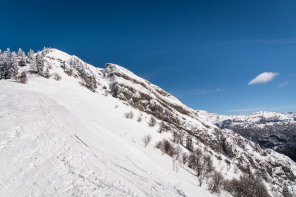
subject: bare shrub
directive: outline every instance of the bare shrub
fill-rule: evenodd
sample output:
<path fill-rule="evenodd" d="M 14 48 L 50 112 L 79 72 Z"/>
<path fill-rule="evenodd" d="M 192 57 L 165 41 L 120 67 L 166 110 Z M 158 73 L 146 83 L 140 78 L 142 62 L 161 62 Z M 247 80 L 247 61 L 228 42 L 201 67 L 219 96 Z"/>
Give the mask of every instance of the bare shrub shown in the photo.
<path fill-rule="evenodd" d="M 148 124 L 150 127 L 154 127 L 156 123 L 156 120 L 152 115 L 149 120 Z"/>
<path fill-rule="evenodd" d="M 17 82 L 21 83 L 26 84 L 28 80 L 27 75 L 25 71 L 22 71 L 20 75 L 19 76 L 18 75 L 16 79 L 17 81 Z"/>
<path fill-rule="evenodd" d="M 151 135 L 145 135 L 142 139 L 143 143 L 144 141 L 144 146 L 147 147 L 147 145 L 151 142 L 152 138 Z"/>
<path fill-rule="evenodd" d="M 157 143 L 156 141 L 155 148 L 161 149 L 162 145 L 162 141 L 158 141 Z"/>
<path fill-rule="evenodd" d="M 171 143 L 166 139 L 163 139 L 163 140 L 157 143 L 156 143 L 155 147 L 160 149 L 162 152 L 163 155 L 164 153 L 170 156 L 173 156 L 175 153 L 175 149 Z"/>
<path fill-rule="evenodd" d="M 246 174 L 242 176 L 241 176 L 239 180 L 235 179 L 229 180 L 230 181 L 225 181 L 224 185 L 224 189 L 234 196 L 235 197 L 250 197 L 248 196 L 257 197 L 270 197 L 266 188 L 263 182 L 259 178 L 255 178 L 252 176 L 246 175 Z"/>
<path fill-rule="evenodd" d="M 162 131 L 167 131 L 171 130 L 171 127 L 163 121 L 158 125 L 160 125 L 159 130 L 160 133 L 164 132 Z"/>
<path fill-rule="evenodd" d="M 211 176 L 211 180 L 209 184 L 209 190 L 213 193 L 217 193 L 219 194 L 221 189 L 222 189 L 224 181 L 224 179 L 223 175 L 219 172 L 215 171 L 212 177 Z"/>
<path fill-rule="evenodd" d="M 53 75 L 53 77 L 56 81 L 60 81 L 62 77 L 57 73 L 53 73 L 52 77 Z"/>
<path fill-rule="evenodd" d="M 162 143 L 163 147 L 162 145 L 163 151 L 163 152 L 169 155 L 169 156 L 173 156 L 174 154 L 174 148 L 170 142 L 168 140 L 164 139 Z"/>
<path fill-rule="evenodd" d="M 125 118 L 129 119 L 133 119 L 134 115 L 132 111 L 125 113 L 124 117 L 125 115 Z"/>
<path fill-rule="evenodd" d="M 138 122 L 141 122 L 142 121 L 142 117 L 140 115 L 137 119 Z"/>
<path fill-rule="evenodd" d="M 71 69 L 66 70 L 64 71 L 67 75 L 72 76 L 73 74 L 73 70 Z"/>

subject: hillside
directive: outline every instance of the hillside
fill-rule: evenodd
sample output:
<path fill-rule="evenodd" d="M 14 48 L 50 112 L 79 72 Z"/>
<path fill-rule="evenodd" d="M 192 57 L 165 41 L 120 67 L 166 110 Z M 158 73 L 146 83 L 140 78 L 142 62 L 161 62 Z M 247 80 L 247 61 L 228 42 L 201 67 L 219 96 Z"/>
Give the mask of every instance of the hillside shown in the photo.
<path fill-rule="evenodd" d="M 5 196 L 93 196 L 216 196 L 209 191 L 216 170 L 227 180 L 240 179 L 246 175 L 250 176 L 251 183 L 262 182 L 269 192 L 261 196 L 282 195 L 284 187 L 291 191 L 296 190 L 295 185 L 296 164 L 289 158 L 270 149 L 262 149 L 255 143 L 227 129 L 221 130 L 211 122 L 200 117 L 196 111 L 187 107 L 177 99 L 160 88 L 137 76 L 123 67 L 113 64 L 106 64 L 103 69 L 94 67 L 75 57 L 58 50 L 47 48 L 36 53 L 31 53 L 27 56 L 16 55 L 8 60 L 2 55 L 0 70 L 0 79 L 0 123 L 0 157 L 5 159 L 0 161 L 0 192 Z M 233 189 L 219 190 L 221 196 L 237 195 L 237 191 Z M 156 143 L 164 139 L 174 148 L 166 149 L 163 145 L 155 147 Z M 145 148 L 143 137 L 149 134 L 153 141 Z M 204 171 L 205 167 L 198 168 L 199 163 L 214 166 L 211 172 Z M 20 83 L 22 73 L 27 75 L 27 84 Z M 188 154 L 187 160 L 182 159 L 180 152 Z"/>

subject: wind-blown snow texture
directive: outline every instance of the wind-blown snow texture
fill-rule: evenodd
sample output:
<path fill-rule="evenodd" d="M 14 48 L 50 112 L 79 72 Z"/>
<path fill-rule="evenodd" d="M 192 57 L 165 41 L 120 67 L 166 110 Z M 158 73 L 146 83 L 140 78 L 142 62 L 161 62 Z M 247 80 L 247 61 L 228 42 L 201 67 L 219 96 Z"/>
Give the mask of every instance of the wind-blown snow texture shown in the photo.
<path fill-rule="evenodd" d="M 156 116 L 158 124 L 163 120 L 173 129 L 184 131 L 186 137 L 193 137 L 194 146 L 202 148 L 212 157 L 216 170 L 221 171 L 226 178 L 238 177 L 247 166 L 253 173 L 260 172 L 270 193 L 280 191 L 283 183 L 288 184 L 290 190 L 295 189 L 295 181 L 296 165 L 291 159 L 272 150 L 264 150 L 254 143 L 236 134 L 230 130 L 221 130 L 210 122 L 199 117 L 198 113 L 182 104 L 179 100 L 161 89 L 118 65 L 106 64 L 105 68 L 96 68 L 75 57 L 55 49 L 44 49 L 41 53 L 45 69 L 49 68 L 51 74 L 57 73 L 62 77 L 61 81 L 57 81 L 52 78 L 47 79 L 35 74 L 29 74 L 28 84 L 15 83 L 14 80 L 0 80 L 0 193 L 4 196 L 138 196 L 215 196 L 206 191 L 206 185 L 199 187 L 194 171 L 186 167 L 182 168 L 178 173 L 173 171 L 172 158 L 162 154 L 158 149 L 154 149 L 154 144 L 164 138 L 171 139 L 173 134 L 169 132 L 161 133 L 157 132 L 159 126 L 151 127 L 147 126 L 150 116 Z M 142 122 L 124 118 L 124 113 L 132 111 L 136 117 L 142 116 Z M 152 136 L 152 143 L 145 148 L 141 138 L 148 133 Z M 20 70 L 30 70 L 30 65 L 20 68 Z M 230 195 L 222 191 L 222 196 Z"/>

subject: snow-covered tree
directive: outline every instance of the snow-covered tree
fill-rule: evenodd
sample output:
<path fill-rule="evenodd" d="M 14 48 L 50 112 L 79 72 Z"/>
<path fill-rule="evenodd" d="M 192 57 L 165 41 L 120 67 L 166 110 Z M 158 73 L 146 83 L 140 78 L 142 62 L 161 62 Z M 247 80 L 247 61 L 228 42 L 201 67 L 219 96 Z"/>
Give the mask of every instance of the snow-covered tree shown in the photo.
<path fill-rule="evenodd" d="M 37 54 L 36 59 L 36 70 L 35 70 L 37 73 L 38 74 L 42 76 L 43 76 L 44 72 L 43 69 L 44 71 L 44 63 L 42 58 L 40 54 Z"/>
<path fill-rule="evenodd" d="M 26 66 L 26 57 L 25 52 L 22 52 L 21 56 L 19 56 L 20 60 L 19 65 L 22 66 Z"/>
<path fill-rule="evenodd" d="M 31 48 L 29 52 L 28 51 L 28 56 L 27 61 L 30 63 L 32 63 L 34 59 L 34 52 Z"/>
<path fill-rule="evenodd" d="M 14 52 L 12 52 L 11 57 L 11 61 L 9 69 L 10 78 L 12 77 L 16 77 L 18 73 L 18 65 L 19 63 L 17 58 L 17 54 Z"/>
<path fill-rule="evenodd" d="M 0 79 L 10 79 L 12 77 L 16 76 L 18 70 L 17 65 L 18 64 L 16 59 L 16 55 L 13 51 L 13 53 L 11 53 L 9 47 L 2 55 L 1 53 L 0 66 Z"/>
<path fill-rule="evenodd" d="M 23 53 L 22 49 L 20 47 L 17 53 L 17 55 L 18 57 L 22 57 Z"/>

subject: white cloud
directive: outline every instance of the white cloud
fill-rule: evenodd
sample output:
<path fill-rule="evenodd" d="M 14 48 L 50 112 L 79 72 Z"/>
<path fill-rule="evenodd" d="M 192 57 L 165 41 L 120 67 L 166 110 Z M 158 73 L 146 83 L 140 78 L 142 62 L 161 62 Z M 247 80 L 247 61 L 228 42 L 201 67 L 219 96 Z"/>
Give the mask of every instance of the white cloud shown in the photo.
<path fill-rule="evenodd" d="M 276 86 L 280 88 L 285 86 L 288 85 L 288 81 L 284 81 L 284 82 L 278 85 L 279 86 Z"/>
<path fill-rule="evenodd" d="M 202 89 L 194 90 L 183 93 L 183 96 L 188 95 L 198 95 L 211 94 L 220 92 L 224 92 L 225 90 L 222 88 L 217 88 L 215 89 L 210 89 L 212 90 L 206 89 Z"/>
<path fill-rule="evenodd" d="M 222 88 L 216 88 L 216 92 L 223 92 L 225 90 Z"/>
<path fill-rule="evenodd" d="M 262 73 L 253 79 L 247 84 L 250 85 L 261 83 L 266 83 L 272 80 L 278 75 L 279 75 L 279 73 L 273 72 L 266 72 Z"/>

